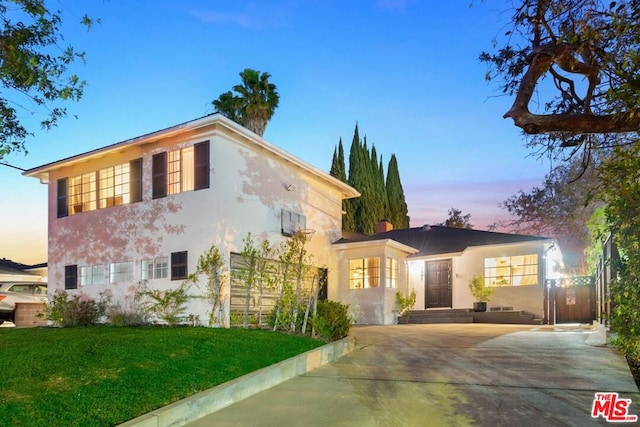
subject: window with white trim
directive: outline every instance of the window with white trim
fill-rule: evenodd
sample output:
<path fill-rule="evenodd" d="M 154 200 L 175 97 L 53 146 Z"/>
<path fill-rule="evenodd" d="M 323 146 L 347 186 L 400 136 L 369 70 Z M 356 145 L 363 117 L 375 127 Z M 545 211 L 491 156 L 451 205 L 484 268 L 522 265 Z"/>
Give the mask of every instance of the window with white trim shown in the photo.
<path fill-rule="evenodd" d="M 159 257 L 159 258 L 143 260 L 141 264 L 141 271 L 143 280 L 166 278 L 168 277 L 168 257 Z"/>
<path fill-rule="evenodd" d="M 369 258 L 353 259 L 349 260 L 349 289 L 376 288 L 380 287 L 380 257 L 371 257 Z"/>
<path fill-rule="evenodd" d="M 133 271 L 133 262 L 120 262 L 109 264 L 109 283 L 128 282 L 132 282 L 134 278 Z"/>
<path fill-rule="evenodd" d="M 142 201 L 142 158 L 132 160 L 132 161 L 90 172 L 73 177 L 57 179 L 57 217 L 61 218 L 83 212 L 125 204 Z"/>
<path fill-rule="evenodd" d="M 386 288 L 397 288 L 398 270 L 398 262 L 396 258 L 386 257 L 385 278 Z"/>
<path fill-rule="evenodd" d="M 80 285 L 84 286 L 89 285 L 98 285 L 105 284 L 106 280 L 106 269 L 105 265 L 95 265 L 91 266 L 83 266 L 79 268 L 80 272 L 80 278 L 79 276 Z"/>
<path fill-rule="evenodd" d="M 85 174 L 69 178 L 68 183 L 68 213 L 71 215 L 82 212 L 86 212 L 94 210 L 97 208 L 96 199 L 97 192 L 96 179 L 96 172 L 85 173 Z"/>
<path fill-rule="evenodd" d="M 502 257 L 488 258 L 484 259 L 485 273 L 485 283 L 489 286 L 499 287 L 506 286 L 514 286 L 535 285 L 539 285 L 538 270 L 538 254 L 530 254 L 528 255 L 506 256 Z"/>
<path fill-rule="evenodd" d="M 208 188 L 210 183 L 209 177 L 210 173 L 209 166 L 210 161 L 209 156 L 209 141 L 205 141 L 191 146 L 171 151 L 154 154 L 152 158 L 152 198 L 155 199 L 164 197 L 171 194 Z"/>
<path fill-rule="evenodd" d="M 114 206 L 130 203 L 130 166 L 128 162 L 99 170 L 99 204 L 100 208 L 104 208 Z"/>

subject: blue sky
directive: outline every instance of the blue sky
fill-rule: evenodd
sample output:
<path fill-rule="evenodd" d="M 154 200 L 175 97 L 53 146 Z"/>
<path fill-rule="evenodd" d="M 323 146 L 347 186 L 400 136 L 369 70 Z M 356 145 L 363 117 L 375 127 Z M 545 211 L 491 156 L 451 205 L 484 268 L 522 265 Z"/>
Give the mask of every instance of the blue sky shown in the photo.
<path fill-rule="evenodd" d="M 477 60 L 481 51 L 490 49 L 492 39 L 502 33 L 509 19 L 508 2 L 499 0 L 443 2 L 411 0 L 360 0 L 356 1 L 306 0 L 167 1 L 163 0 L 50 0 L 47 4 L 63 13 L 65 41 L 86 52 L 87 64 L 77 64 L 72 68 L 88 83 L 80 103 L 67 104 L 69 116 L 50 132 L 37 132 L 27 141 L 28 155 L 16 153 L 3 160 L 27 169 L 213 113 L 211 101 L 240 81 L 238 73 L 246 67 L 269 72 L 281 95 L 280 106 L 268 126 L 264 138 L 317 167 L 328 172 L 334 147 L 342 137 L 347 156 L 355 124 L 382 157 L 385 167 L 392 153 L 397 157 L 412 226 L 442 222 L 451 206 L 471 215 L 471 222 L 481 230 L 507 214 L 498 204 L 521 189 L 526 190 L 541 182 L 550 165 L 530 155 L 520 132 L 510 120 L 501 119 L 513 100 L 500 94 L 497 85 L 484 82 L 486 67 Z M 46 186 L 8 167 L 0 166 L 2 214 L 0 225 L 0 256 L 26 263 L 46 262 Z M 75 23 L 86 13 L 102 21 L 89 32 Z M 24 121 L 32 120 L 30 112 L 24 111 Z"/>

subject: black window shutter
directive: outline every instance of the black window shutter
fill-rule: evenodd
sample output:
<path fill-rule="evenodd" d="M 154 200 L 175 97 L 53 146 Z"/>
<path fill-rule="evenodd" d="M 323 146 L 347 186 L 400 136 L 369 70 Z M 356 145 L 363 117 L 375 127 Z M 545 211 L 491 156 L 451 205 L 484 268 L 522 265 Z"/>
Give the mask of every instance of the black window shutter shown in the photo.
<path fill-rule="evenodd" d="M 65 267 L 65 289 L 77 289 L 77 265 L 68 265 L 66 266 Z"/>
<path fill-rule="evenodd" d="M 57 217 L 59 218 L 68 216 L 67 190 L 67 178 L 57 180 Z"/>
<path fill-rule="evenodd" d="M 134 160 L 130 162 L 130 203 L 133 203 L 142 201 L 142 158 Z"/>
<path fill-rule="evenodd" d="M 167 193 L 167 172 L 167 167 L 166 152 L 162 152 L 153 156 L 152 165 L 152 198 L 155 199 L 165 197 Z"/>
<path fill-rule="evenodd" d="M 199 143 L 194 145 L 195 159 L 194 158 L 195 166 L 194 164 L 195 176 L 195 190 L 201 190 L 199 189 L 209 188 L 210 184 L 209 166 L 210 160 L 209 141 Z"/>
<path fill-rule="evenodd" d="M 171 280 L 179 280 L 187 278 L 187 251 L 183 251 L 181 252 L 177 252 L 171 253 Z"/>

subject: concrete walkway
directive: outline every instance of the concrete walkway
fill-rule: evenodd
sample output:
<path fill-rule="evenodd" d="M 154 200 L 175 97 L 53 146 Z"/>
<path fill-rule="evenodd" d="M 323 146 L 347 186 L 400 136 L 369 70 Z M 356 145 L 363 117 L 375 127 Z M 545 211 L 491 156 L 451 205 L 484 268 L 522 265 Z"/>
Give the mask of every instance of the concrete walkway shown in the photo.
<path fill-rule="evenodd" d="M 579 426 L 610 424 L 602 417 L 591 418 L 595 392 L 618 392 L 619 397 L 632 400 L 628 413 L 640 416 L 640 395 L 624 359 L 615 349 L 586 344 L 593 331 L 583 327 L 564 327 L 470 324 L 363 326 L 351 329 L 359 348 L 337 361 L 311 371 L 191 423 L 190 427 L 221 426 L 496 426 Z"/>

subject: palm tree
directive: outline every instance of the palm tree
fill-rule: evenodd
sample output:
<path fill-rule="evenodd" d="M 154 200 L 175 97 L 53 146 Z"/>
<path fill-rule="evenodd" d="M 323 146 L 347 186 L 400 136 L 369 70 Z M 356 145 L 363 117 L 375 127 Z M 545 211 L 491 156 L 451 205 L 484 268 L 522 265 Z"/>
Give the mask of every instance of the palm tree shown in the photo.
<path fill-rule="evenodd" d="M 217 111 L 257 134 L 263 136 L 268 122 L 272 117 L 279 103 L 279 96 L 275 84 L 269 83 L 270 74 L 247 68 L 239 74 L 242 80 L 242 84 L 233 86 L 235 94 L 230 91 L 221 94 L 219 98 L 211 102 Z"/>

